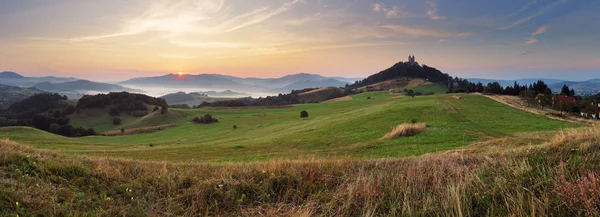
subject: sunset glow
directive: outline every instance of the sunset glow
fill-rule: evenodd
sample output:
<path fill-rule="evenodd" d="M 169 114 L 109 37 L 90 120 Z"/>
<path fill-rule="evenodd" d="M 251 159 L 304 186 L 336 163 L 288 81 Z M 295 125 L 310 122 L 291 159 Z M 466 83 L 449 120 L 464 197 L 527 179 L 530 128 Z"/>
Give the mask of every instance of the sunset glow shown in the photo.
<path fill-rule="evenodd" d="M 230 1 L 226 0 L 84 1 L 59 0 L 55 1 L 30 1 L 9 0 L 0 2 L 0 70 L 16 71 L 31 76 L 42 76 L 51 73 L 57 76 L 71 76 L 92 79 L 121 79 L 177 73 L 181 70 L 197 73 L 213 73 L 245 77 L 274 77 L 303 72 L 334 76 L 359 77 L 370 75 L 406 59 L 408 55 L 415 55 L 418 62 L 429 65 L 456 76 L 469 77 L 547 77 L 583 79 L 594 75 L 600 67 L 599 53 L 600 47 L 600 25 L 593 20 L 600 20 L 600 1 L 550 0 L 523 0 L 464 2 L 429 0 L 371 0 L 357 1 L 335 0 Z"/>

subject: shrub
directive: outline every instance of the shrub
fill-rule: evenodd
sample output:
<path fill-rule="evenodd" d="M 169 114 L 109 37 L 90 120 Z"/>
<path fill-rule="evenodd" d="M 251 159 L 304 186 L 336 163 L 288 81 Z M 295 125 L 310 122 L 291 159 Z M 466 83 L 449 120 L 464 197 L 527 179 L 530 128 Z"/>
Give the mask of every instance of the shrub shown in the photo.
<path fill-rule="evenodd" d="M 418 134 L 416 133 L 424 132 L 426 129 L 426 124 L 424 123 L 408 123 L 406 124 L 402 124 L 397 126 L 390 132 L 383 136 L 380 140 L 391 139 L 403 136 L 412 136 Z"/>
<path fill-rule="evenodd" d="M 161 109 L 157 106 L 155 106 L 153 110 L 153 112 L 155 112 Z"/>
<path fill-rule="evenodd" d="M 142 117 L 148 115 L 148 112 L 146 111 L 135 111 L 131 113 L 132 116 L 137 117 Z"/>
<path fill-rule="evenodd" d="M 309 115 L 307 111 L 306 110 L 302 110 L 304 111 L 301 111 L 300 116 L 302 119 L 305 119 L 309 117 Z"/>
<path fill-rule="evenodd" d="M 54 123 L 52 123 L 49 127 L 48 131 L 52 133 L 57 134 L 59 133 L 60 126 L 58 124 Z"/>
<path fill-rule="evenodd" d="M 202 117 L 194 117 L 192 121 L 192 122 L 196 123 L 205 124 L 214 123 L 218 122 L 218 119 L 213 118 L 210 114 L 207 114 Z"/>
<path fill-rule="evenodd" d="M 114 118 L 112 122 L 113 122 L 113 125 L 120 125 L 122 122 L 120 118 Z"/>
<path fill-rule="evenodd" d="M 96 135 L 97 134 L 95 130 L 92 128 L 88 128 L 87 131 L 87 135 Z"/>

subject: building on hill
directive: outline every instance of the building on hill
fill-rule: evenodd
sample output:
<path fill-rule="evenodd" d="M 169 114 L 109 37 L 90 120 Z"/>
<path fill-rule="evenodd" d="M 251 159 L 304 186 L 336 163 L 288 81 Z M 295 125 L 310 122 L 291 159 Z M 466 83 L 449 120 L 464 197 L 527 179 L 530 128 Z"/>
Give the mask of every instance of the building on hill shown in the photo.
<path fill-rule="evenodd" d="M 409 55 L 408 58 L 408 62 L 406 63 L 410 63 L 408 64 L 415 66 L 413 65 L 417 65 L 419 64 L 415 61 L 415 57 L 414 55 L 412 56 Z"/>

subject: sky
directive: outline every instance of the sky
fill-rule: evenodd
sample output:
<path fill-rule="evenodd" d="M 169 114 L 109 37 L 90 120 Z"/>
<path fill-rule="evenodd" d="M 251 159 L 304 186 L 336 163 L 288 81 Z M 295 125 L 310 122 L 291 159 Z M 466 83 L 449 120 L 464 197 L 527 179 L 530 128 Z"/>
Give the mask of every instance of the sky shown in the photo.
<path fill-rule="evenodd" d="M 446 0 L 101 0 L 0 0 L 0 71 L 14 71 L 27 76 L 67 76 L 104 81 L 117 81 L 134 77 L 159 75 L 181 72 L 192 74 L 214 73 L 244 77 L 277 77 L 297 73 L 314 73 L 327 76 L 364 77 L 387 68 L 397 62 L 407 60 L 408 55 L 414 55 L 419 63 L 434 67 L 453 76 L 504 79 L 529 78 L 556 78 L 574 80 L 583 80 L 600 77 L 600 1 L 594 0 L 504 0 L 500 1 Z"/>

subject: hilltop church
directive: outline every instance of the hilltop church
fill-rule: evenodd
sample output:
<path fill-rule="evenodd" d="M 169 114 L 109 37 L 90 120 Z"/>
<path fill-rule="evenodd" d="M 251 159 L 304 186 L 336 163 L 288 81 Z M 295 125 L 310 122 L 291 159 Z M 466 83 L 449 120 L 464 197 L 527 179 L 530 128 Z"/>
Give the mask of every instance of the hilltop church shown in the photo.
<path fill-rule="evenodd" d="M 415 61 L 415 57 L 414 55 L 412 56 L 409 55 L 408 58 L 408 62 L 406 63 L 408 63 L 414 66 L 414 65 L 418 65 L 418 62 Z"/>

